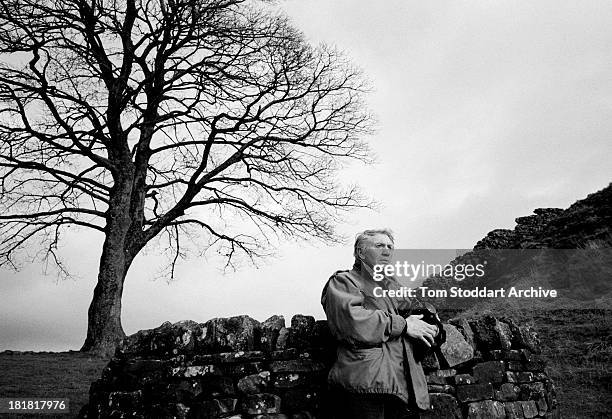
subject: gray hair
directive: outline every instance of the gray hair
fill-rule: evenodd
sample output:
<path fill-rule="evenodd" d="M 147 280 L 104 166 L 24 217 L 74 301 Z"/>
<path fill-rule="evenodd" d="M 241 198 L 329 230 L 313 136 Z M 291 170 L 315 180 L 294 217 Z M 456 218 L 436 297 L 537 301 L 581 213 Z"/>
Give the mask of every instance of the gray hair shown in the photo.
<path fill-rule="evenodd" d="M 363 247 L 363 242 L 367 240 L 367 238 L 380 234 L 384 234 L 390 239 L 393 244 L 394 242 L 393 232 L 389 229 L 369 229 L 357 234 L 354 245 L 354 253 L 355 261 L 358 262 L 358 249 Z"/>

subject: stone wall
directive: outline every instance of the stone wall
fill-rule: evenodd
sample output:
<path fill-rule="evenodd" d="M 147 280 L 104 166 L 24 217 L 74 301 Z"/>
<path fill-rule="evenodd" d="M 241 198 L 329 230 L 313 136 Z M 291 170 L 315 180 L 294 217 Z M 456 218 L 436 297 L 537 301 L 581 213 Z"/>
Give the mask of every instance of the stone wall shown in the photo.
<path fill-rule="evenodd" d="M 334 360 L 335 349 L 325 321 L 316 321 L 311 316 L 295 315 L 288 328 L 282 316 L 274 316 L 261 323 L 247 316 L 213 319 L 204 323 L 185 321 L 172 324 L 167 322 L 155 329 L 141 331 L 127 338 L 102 373 L 102 377 L 91 385 L 89 403 L 81 412 L 81 417 L 154 418 L 328 418 L 334 404 L 326 387 L 326 374 Z M 511 320 L 485 316 L 472 319 L 454 319 L 445 324 L 447 342 L 435 353 L 429 353 L 423 362 L 433 408 L 421 418 L 515 418 L 558 417 L 554 388 L 545 371 L 545 363 L 538 353 L 539 342 L 534 331 Z"/>

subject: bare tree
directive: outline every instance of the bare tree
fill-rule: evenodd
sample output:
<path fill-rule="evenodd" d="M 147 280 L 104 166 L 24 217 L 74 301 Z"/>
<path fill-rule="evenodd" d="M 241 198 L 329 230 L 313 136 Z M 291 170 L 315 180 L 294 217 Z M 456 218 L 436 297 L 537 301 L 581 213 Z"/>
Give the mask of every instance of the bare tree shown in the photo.
<path fill-rule="evenodd" d="M 371 118 L 360 101 L 365 88 L 359 74 L 334 48 L 310 46 L 282 15 L 264 2 L 237 0 L 0 0 L 0 264 L 16 267 L 26 248 L 42 243 L 43 255 L 64 269 L 56 249 L 63 229 L 75 225 L 100 232 L 104 237 L 97 282 L 88 314 L 88 332 L 82 350 L 108 354 L 124 335 L 121 323 L 121 299 L 125 277 L 134 258 L 153 238 L 166 236 L 172 243 L 171 276 L 177 259 L 183 255 L 185 237 L 201 237 L 201 247 L 218 249 L 230 267 L 237 256 L 255 258 L 264 255 L 278 239 L 293 237 L 330 241 L 338 239 L 333 227 L 345 210 L 369 205 L 354 187 L 342 188 L 333 177 L 344 158 L 368 160 L 362 137 L 371 128 Z M 242 222 L 229 223 L 230 215 Z"/>

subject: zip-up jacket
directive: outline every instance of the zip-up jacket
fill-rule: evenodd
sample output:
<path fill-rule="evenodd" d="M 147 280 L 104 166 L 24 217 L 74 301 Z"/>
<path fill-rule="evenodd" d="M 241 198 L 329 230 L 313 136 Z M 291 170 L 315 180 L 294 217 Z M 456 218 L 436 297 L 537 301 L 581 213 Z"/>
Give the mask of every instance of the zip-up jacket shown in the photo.
<path fill-rule="evenodd" d="M 337 271 L 328 281 L 323 289 L 321 301 L 326 314 L 330 330 L 337 341 L 337 358 L 328 375 L 328 381 L 332 387 L 339 387 L 349 392 L 360 393 L 390 394 L 398 397 L 406 403 L 413 404 L 424 410 L 431 408 L 426 380 L 420 363 L 415 357 L 416 345 L 423 345 L 414 341 L 405 334 L 406 322 L 399 312 L 409 312 L 411 301 L 407 298 L 375 297 L 374 288 L 399 290 L 400 285 L 395 278 L 386 278 L 381 282 L 374 281 L 368 273 L 354 269 L 349 271 Z M 438 338 L 443 334 L 440 323 Z M 441 344 L 440 340 L 436 339 L 436 344 Z"/>

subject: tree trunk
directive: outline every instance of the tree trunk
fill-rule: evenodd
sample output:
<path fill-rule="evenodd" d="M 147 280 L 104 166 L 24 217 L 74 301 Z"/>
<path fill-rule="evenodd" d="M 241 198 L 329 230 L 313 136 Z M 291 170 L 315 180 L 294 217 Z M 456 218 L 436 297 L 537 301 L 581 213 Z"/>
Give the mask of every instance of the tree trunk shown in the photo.
<path fill-rule="evenodd" d="M 101 256 L 97 283 L 93 294 L 93 298 L 88 311 L 88 327 L 87 336 L 81 350 L 104 356 L 113 356 L 118 343 L 125 337 L 121 322 L 121 304 L 124 281 L 135 254 L 129 251 L 130 245 L 129 229 L 131 224 L 130 209 L 131 182 L 117 182 L 113 188 L 107 214 L 106 235 Z"/>
<path fill-rule="evenodd" d="M 124 282 L 127 272 L 126 259 L 120 243 L 112 243 L 114 237 L 108 236 L 105 241 L 99 269 L 98 280 L 93 293 L 93 298 L 88 311 L 88 324 L 87 337 L 81 351 L 86 351 L 105 356 L 112 356 L 118 343 L 125 337 L 121 322 L 121 302 Z"/>

